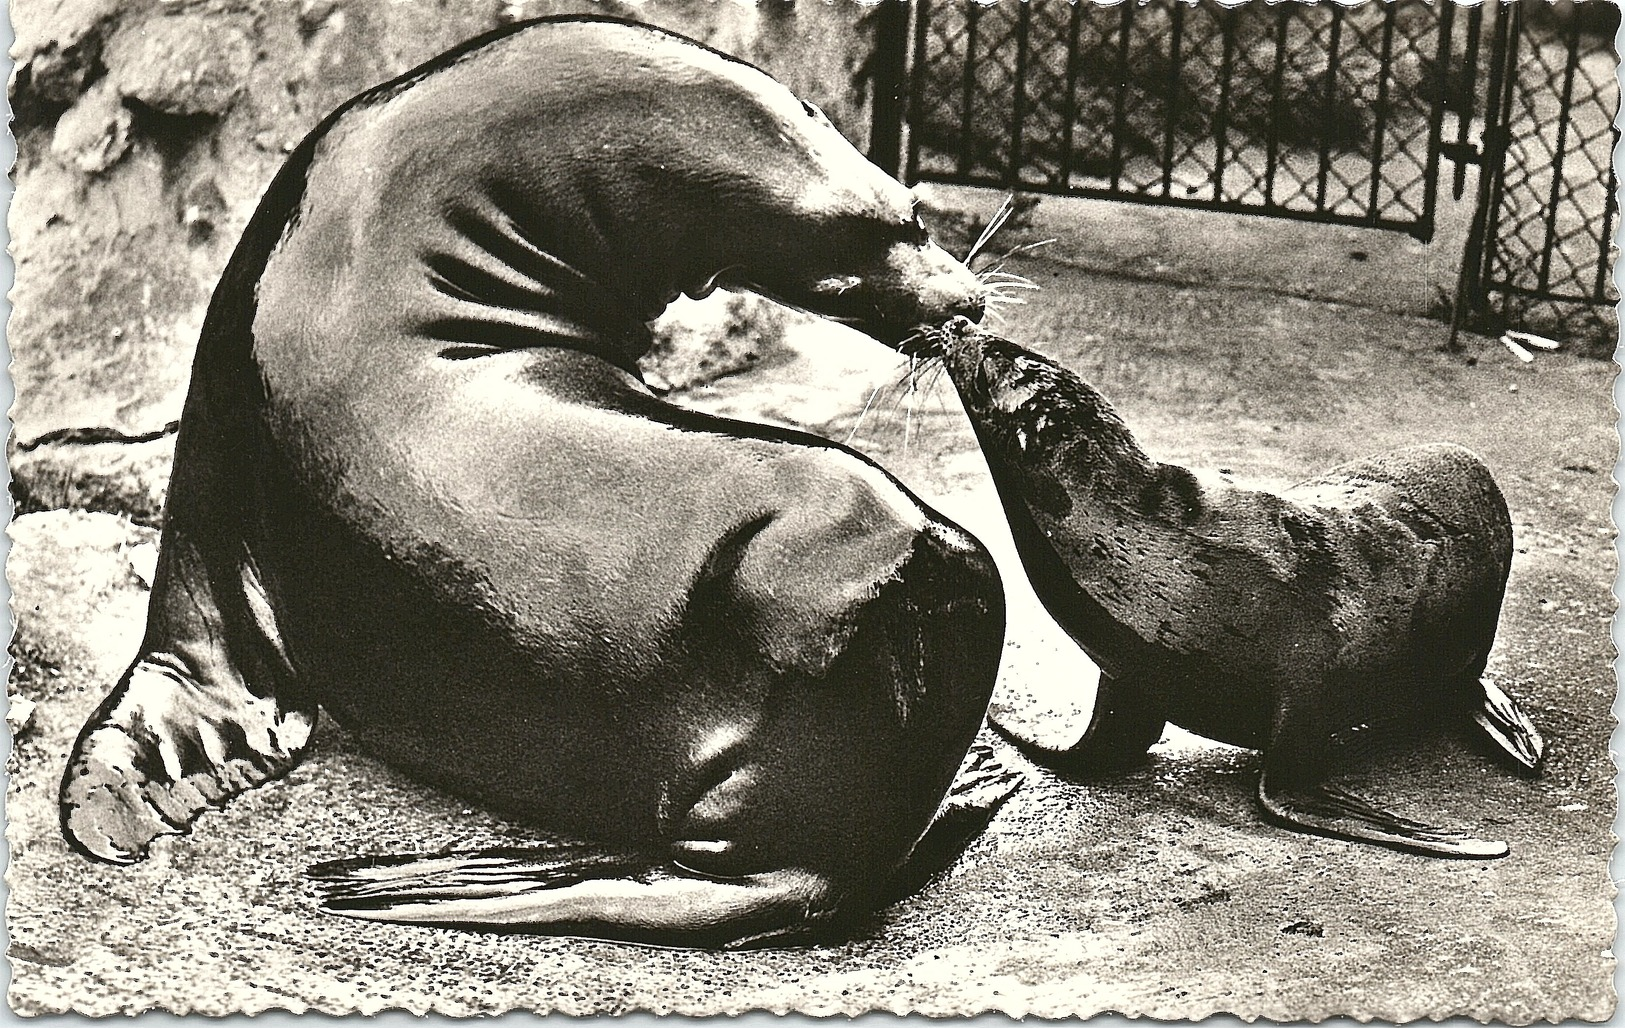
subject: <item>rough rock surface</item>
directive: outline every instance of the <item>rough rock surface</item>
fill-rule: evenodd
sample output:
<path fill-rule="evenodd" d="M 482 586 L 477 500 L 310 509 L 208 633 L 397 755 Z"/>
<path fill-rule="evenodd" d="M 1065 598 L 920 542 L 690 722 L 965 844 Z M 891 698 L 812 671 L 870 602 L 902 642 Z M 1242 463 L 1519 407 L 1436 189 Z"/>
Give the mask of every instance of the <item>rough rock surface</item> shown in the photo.
<path fill-rule="evenodd" d="M 120 441 L 47 443 L 27 449 L 14 446 L 11 458 L 11 489 L 15 514 L 61 509 L 93 511 L 124 515 L 142 526 L 159 526 L 174 454 L 174 435 L 167 432 L 157 437 L 134 442 Z"/>
<path fill-rule="evenodd" d="M 24 444 L 65 431 L 92 430 L 146 437 L 179 417 L 198 329 L 217 278 L 263 188 L 289 150 L 329 110 L 361 89 L 405 70 L 462 39 L 519 18 L 587 10 L 653 20 L 747 56 L 805 90 L 848 127 L 864 124 L 853 38 L 862 20 L 811 5 L 805 11 L 679 3 L 644 6 L 569 0 L 448 7 L 367 0 L 302 0 L 298 2 L 21 0 L 13 11 L 17 34 L 11 91 L 18 142 L 17 192 L 9 220 L 17 277 L 8 340 L 13 356 L 15 439 Z M 23 511 L 67 507 L 122 513 L 155 524 L 167 480 L 166 443 L 122 454 L 113 442 L 93 447 L 50 444 L 29 450 L 13 446 L 14 495 Z M 754 364 L 774 352 L 786 314 L 761 300 L 735 297 L 675 308 L 656 328 L 657 349 L 645 366 L 657 388 L 682 390 Z"/>
<path fill-rule="evenodd" d="M 131 432 L 149 431 L 177 418 L 202 312 L 244 222 L 282 158 L 322 116 L 357 91 L 401 72 L 457 42 L 520 17 L 587 10 L 656 20 L 754 60 L 810 94 L 849 130 L 863 128 L 861 88 L 855 82 L 862 19 L 815 4 L 803 7 L 666 3 L 646 6 L 581 0 L 453 6 L 373 0 L 274 2 L 129 0 L 20 0 L 13 12 L 17 34 L 11 90 L 18 144 L 17 191 L 9 222 L 18 275 L 9 334 L 19 401 L 11 414 L 24 440 L 60 428 L 100 426 Z"/>

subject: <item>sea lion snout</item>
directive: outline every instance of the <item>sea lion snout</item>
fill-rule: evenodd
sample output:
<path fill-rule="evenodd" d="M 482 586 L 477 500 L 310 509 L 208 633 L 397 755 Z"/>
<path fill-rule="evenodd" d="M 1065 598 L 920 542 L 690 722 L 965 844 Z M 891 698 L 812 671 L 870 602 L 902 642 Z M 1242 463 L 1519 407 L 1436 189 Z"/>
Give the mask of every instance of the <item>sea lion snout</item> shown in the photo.
<path fill-rule="evenodd" d="M 925 325 L 938 325 L 951 320 L 979 323 L 985 311 L 987 292 L 985 284 L 966 266 L 935 243 L 928 241 L 924 246 L 894 246 L 888 254 L 885 273 L 877 284 L 882 293 L 894 289 L 911 298 L 915 309 L 907 312 L 907 302 L 899 304 L 906 312 L 902 320 L 913 321 L 909 328 Z"/>
<path fill-rule="evenodd" d="M 954 318 L 978 323 L 985 312 L 987 289 L 980 279 L 962 263 L 929 239 L 913 239 L 892 243 L 869 262 L 854 262 L 848 267 L 824 274 L 801 286 L 750 282 L 749 287 L 772 298 L 856 329 L 894 348 L 919 336 L 922 329 L 933 330 Z"/>
<path fill-rule="evenodd" d="M 938 333 L 934 333 L 931 341 L 935 354 L 941 357 L 958 385 L 962 400 L 973 408 L 1004 415 L 1015 415 L 1036 400 L 1052 401 L 1056 396 L 1049 389 L 1046 362 L 1029 352 L 1018 350 L 1000 338 L 979 331 L 969 319 L 954 318 Z"/>

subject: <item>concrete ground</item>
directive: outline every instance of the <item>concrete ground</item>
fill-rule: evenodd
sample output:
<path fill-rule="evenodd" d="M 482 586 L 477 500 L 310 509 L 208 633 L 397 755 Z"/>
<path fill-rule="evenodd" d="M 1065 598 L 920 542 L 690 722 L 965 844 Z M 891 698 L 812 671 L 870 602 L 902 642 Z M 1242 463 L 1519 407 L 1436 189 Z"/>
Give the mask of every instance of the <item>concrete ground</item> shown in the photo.
<path fill-rule="evenodd" d="M 19 624 L 13 693 L 34 704 L 9 766 L 11 1005 L 20 1012 L 378 1010 L 734 1013 L 744 1011 L 1090 1014 L 1108 1010 L 1168 1019 L 1210 1014 L 1309 1020 L 1339 1014 L 1395 1020 L 1456 1014 L 1513 1022 L 1611 1015 L 1615 917 L 1608 868 L 1616 801 L 1609 753 L 1614 562 L 1610 474 L 1616 455 L 1611 365 L 1556 352 L 1522 365 L 1495 342 L 1468 337 L 1470 359 L 1438 352 L 1445 326 L 1412 315 L 1284 294 L 1267 275 L 1246 286 L 1142 280 L 1091 272 L 1061 250 L 1018 267 L 1045 287 L 1002 329 L 1085 373 L 1115 402 L 1155 456 L 1279 485 L 1379 448 L 1447 438 L 1477 449 L 1497 472 L 1515 517 L 1518 550 L 1491 671 L 1525 702 L 1551 745 L 1541 778 L 1516 778 L 1451 736 L 1431 742 L 1350 784 L 1401 811 L 1509 840 L 1513 855 L 1497 862 L 1445 862 L 1292 833 L 1262 824 L 1252 803 L 1258 756 L 1170 731 L 1142 769 L 1102 781 L 1065 781 L 1000 748 L 1029 780 L 952 870 L 837 945 L 729 954 L 652 950 L 590 942 L 376 925 L 322 916 L 300 874 L 309 862 L 353 854 L 520 843 L 533 834 L 412 783 L 363 755 L 345 730 L 324 722 L 311 756 L 286 779 L 241 798 L 136 868 L 103 868 L 68 853 L 57 829 L 54 788 L 74 731 L 121 669 L 139 638 L 153 533 L 108 515 L 47 511 L 17 521 L 11 573 Z M 859 446 L 1001 553 L 1014 609 L 998 704 L 1009 712 L 1047 710 L 1032 731 L 1075 732 L 1089 705 L 1093 671 L 1025 594 L 986 470 L 948 382 L 919 375 L 912 390 L 897 356 L 837 328 L 795 329 L 790 355 L 687 396 L 704 409 L 799 425 Z"/>

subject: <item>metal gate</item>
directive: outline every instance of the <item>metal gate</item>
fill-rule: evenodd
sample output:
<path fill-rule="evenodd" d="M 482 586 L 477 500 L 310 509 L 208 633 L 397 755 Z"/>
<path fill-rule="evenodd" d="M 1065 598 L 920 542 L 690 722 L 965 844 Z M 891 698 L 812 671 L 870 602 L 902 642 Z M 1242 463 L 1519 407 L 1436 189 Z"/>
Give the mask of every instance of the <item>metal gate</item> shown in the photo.
<path fill-rule="evenodd" d="M 1617 221 L 1616 179 L 1612 158 L 1618 135 L 1613 126 L 1620 102 L 1613 42 L 1620 20 L 1618 6 L 1587 3 L 1584 10 L 1511 5 L 1496 22 L 1484 146 L 1486 167 L 1457 300 L 1457 319 L 1492 333 L 1512 327 L 1601 344 L 1611 351 L 1618 332 L 1612 271 L 1612 241 Z"/>
<path fill-rule="evenodd" d="M 1426 241 L 1433 233 L 1441 157 L 1468 151 L 1483 10 L 1449 3 L 1283 4 L 1231 6 L 1170 0 L 1109 6 L 1053 0 L 987 4 L 955 0 L 884 4 L 878 29 L 872 157 L 907 178 L 1268 215 L 1405 231 Z"/>

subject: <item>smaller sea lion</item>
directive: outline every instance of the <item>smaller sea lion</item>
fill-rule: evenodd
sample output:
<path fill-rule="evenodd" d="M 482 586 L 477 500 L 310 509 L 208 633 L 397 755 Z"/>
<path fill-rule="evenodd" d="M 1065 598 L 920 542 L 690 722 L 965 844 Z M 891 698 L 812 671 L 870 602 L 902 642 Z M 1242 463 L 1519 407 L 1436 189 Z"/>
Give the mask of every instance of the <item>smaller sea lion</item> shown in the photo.
<path fill-rule="evenodd" d="M 1437 856 L 1488 858 L 1507 854 L 1506 843 L 1481 840 L 1387 813 L 1331 784 L 1336 737 L 1385 725 L 1472 722 L 1519 768 L 1534 772 L 1544 756 L 1541 736 L 1514 700 L 1483 674 L 1494 637 L 1512 555 L 1511 517 L 1484 462 L 1458 445 L 1432 445 L 1396 450 L 1349 463 L 1275 495 L 1150 459 L 1110 404 L 1082 378 L 1054 362 L 959 320 L 931 336 L 926 347 L 941 354 L 984 450 L 1027 573 L 1047 609 L 1103 670 L 1088 732 L 1071 750 L 1043 754 L 1051 764 L 1094 769 L 1138 757 L 1158 739 L 1166 720 L 1209 739 L 1265 751 L 1258 797 L 1268 817 L 1289 827 Z"/>

